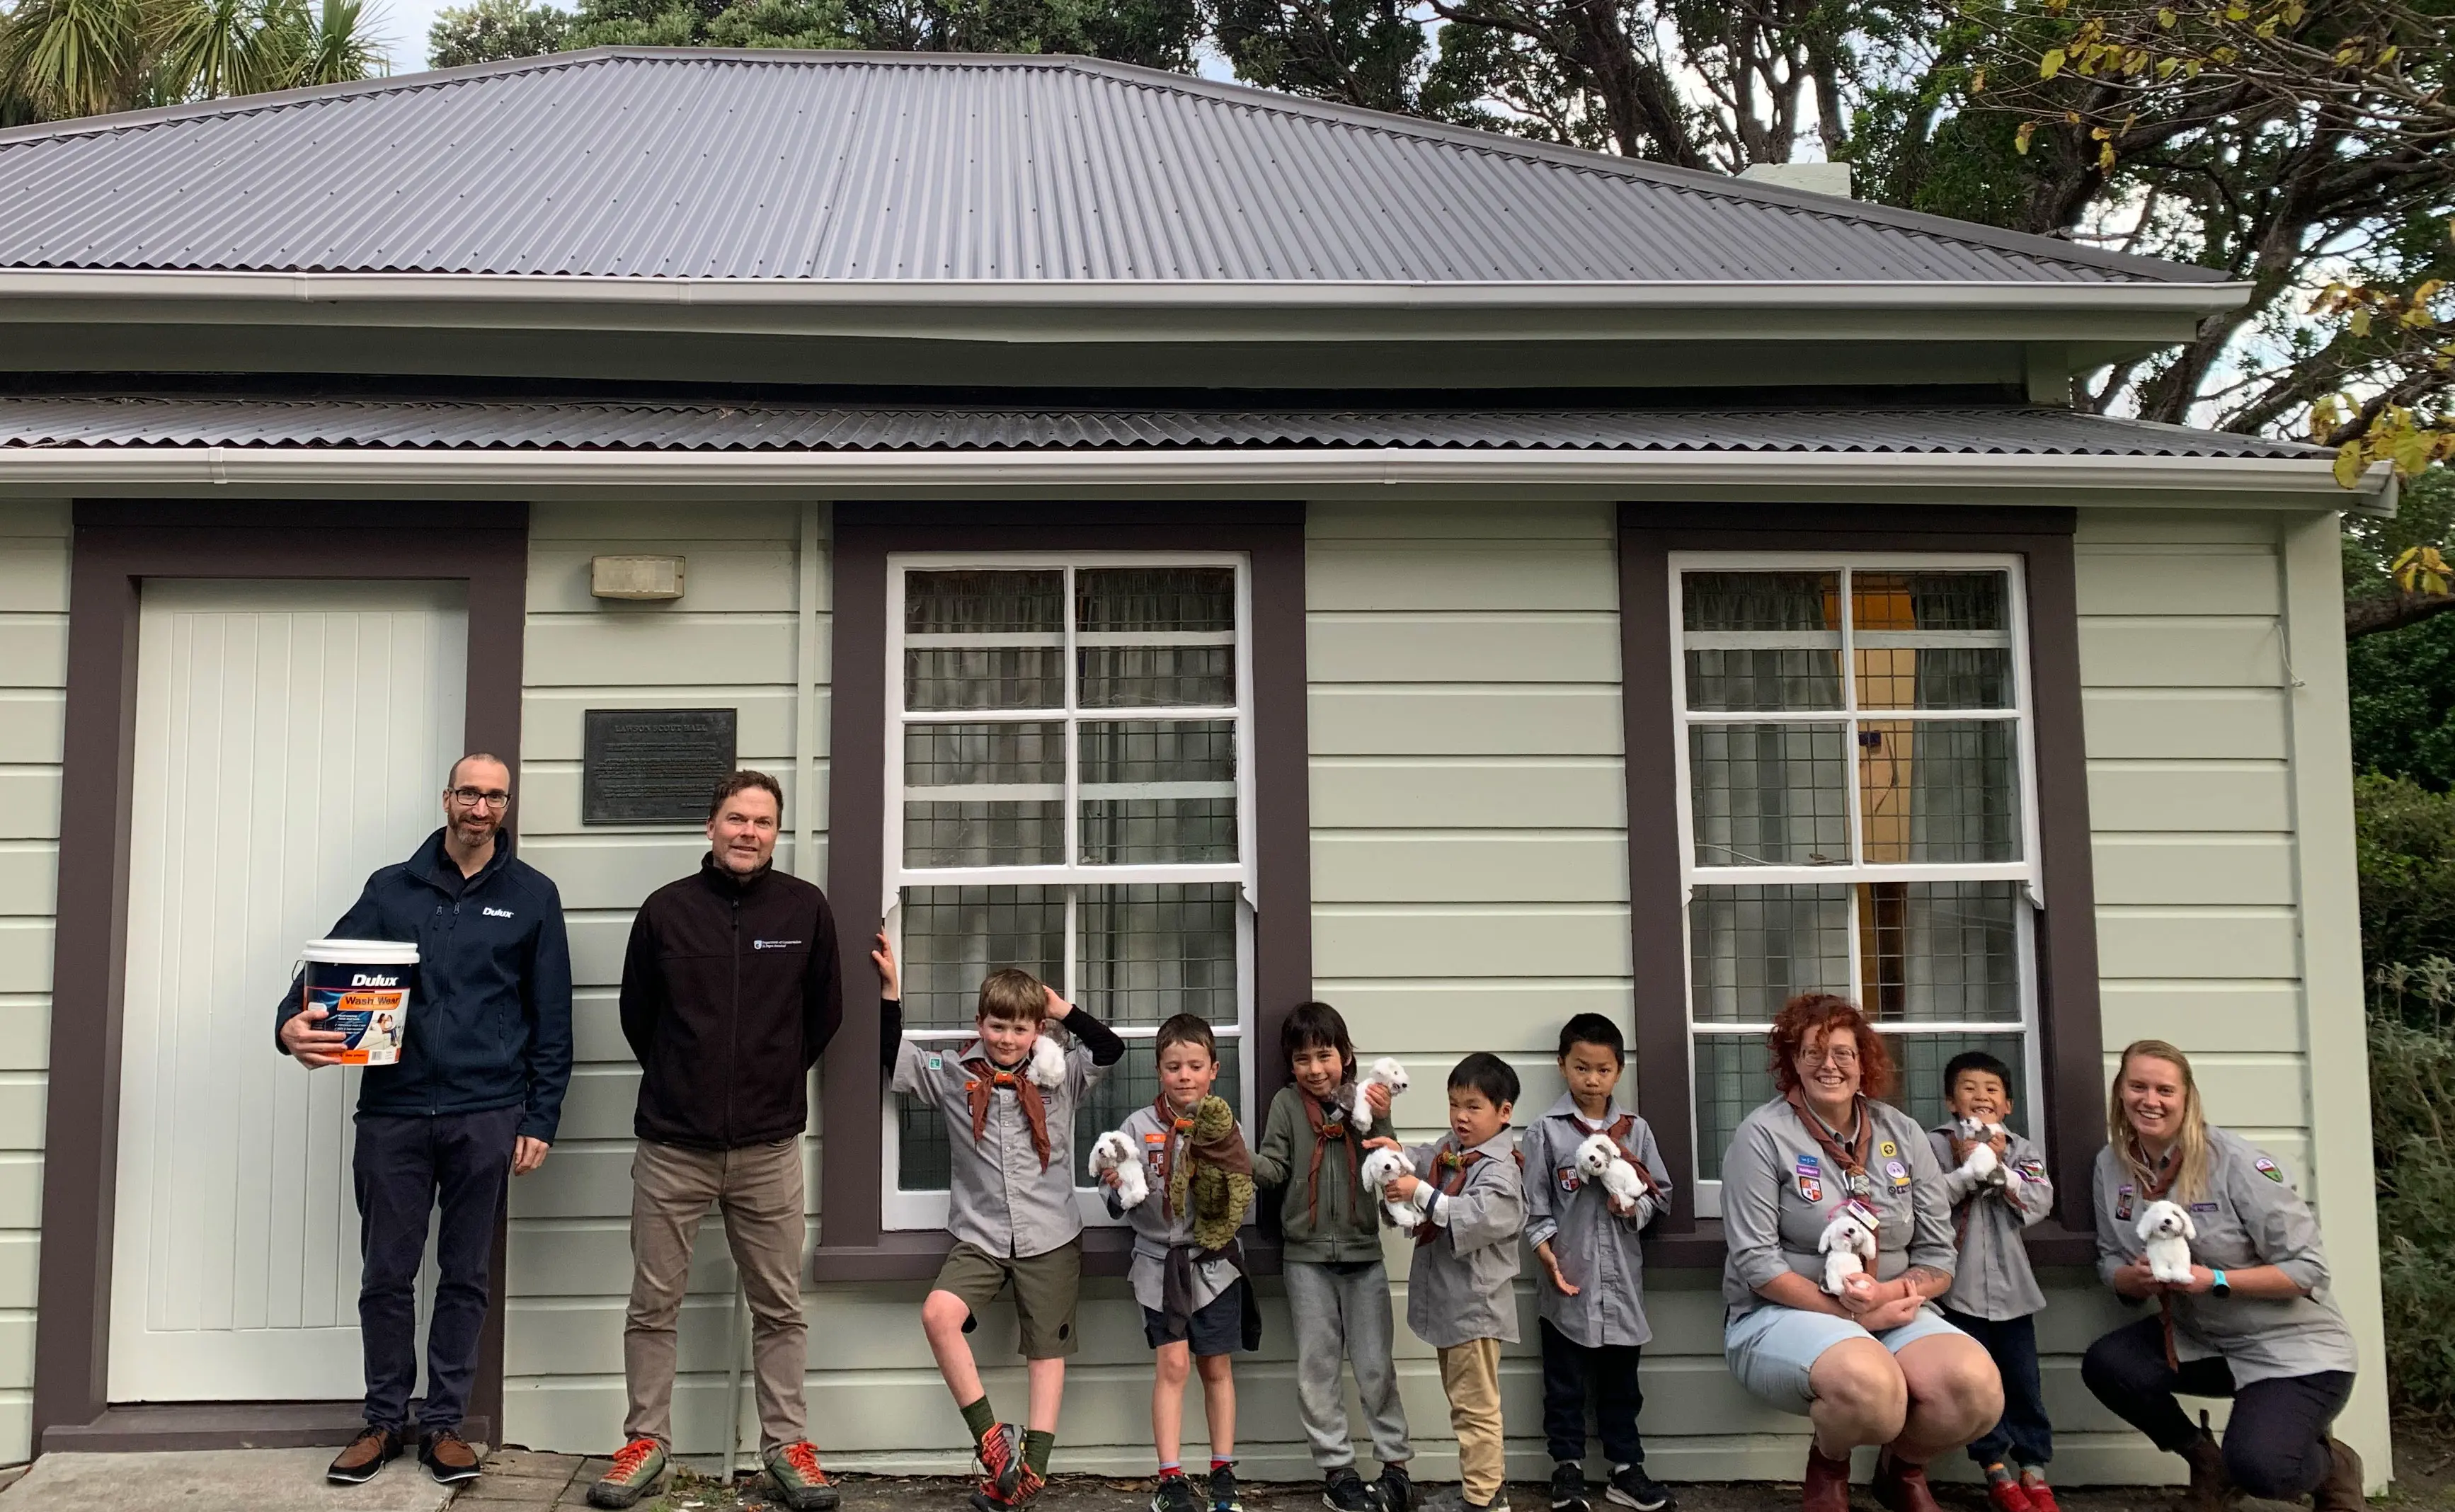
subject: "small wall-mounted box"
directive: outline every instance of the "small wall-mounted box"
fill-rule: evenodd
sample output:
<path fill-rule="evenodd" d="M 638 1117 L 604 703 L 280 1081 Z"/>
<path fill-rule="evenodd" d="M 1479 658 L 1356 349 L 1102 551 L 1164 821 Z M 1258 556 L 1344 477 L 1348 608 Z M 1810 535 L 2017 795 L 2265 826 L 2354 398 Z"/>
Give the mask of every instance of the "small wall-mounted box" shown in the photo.
<path fill-rule="evenodd" d="M 591 595 L 596 598 L 640 601 L 676 600 L 683 596 L 686 559 L 680 555 L 597 555 L 591 560 Z"/>

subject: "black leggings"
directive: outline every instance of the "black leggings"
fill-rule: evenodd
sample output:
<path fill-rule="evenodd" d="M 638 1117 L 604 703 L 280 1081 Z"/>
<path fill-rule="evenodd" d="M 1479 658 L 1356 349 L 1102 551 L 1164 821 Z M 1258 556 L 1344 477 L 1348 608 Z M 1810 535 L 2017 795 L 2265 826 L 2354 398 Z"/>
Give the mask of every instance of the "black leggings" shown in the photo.
<path fill-rule="evenodd" d="M 2161 1320 L 2154 1317 L 2112 1331 L 2090 1346 L 2081 1364 L 2084 1382 L 2102 1403 L 2168 1452 L 2181 1453 L 2200 1432 L 2175 1399 L 2177 1395 L 2232 1399 L 2234 1405 L 2222 1443 L 2223 1463 L 2234 1483 L 2256 1498 L 2288 1501 L 2316 1489 L 2331 1468 L 2328 1430 L 2349 1397 L 2355 1379 L 2351 1372 L 2334 1371 L 2263 1380 L 2237 1389 L 2230 1366 L 2221 1358 L 2184 1361 L 2177 1371 L 2166 1365 Z"/>

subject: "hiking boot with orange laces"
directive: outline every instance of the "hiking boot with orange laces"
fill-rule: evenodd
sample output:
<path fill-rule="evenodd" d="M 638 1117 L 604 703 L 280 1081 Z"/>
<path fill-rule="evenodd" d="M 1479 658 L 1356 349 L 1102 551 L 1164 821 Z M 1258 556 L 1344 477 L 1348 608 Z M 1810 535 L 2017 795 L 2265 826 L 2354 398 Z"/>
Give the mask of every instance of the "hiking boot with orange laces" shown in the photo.
<path fill-rule="evenodd" d="M 839 1495 L 822 1468 L 815 1446 L 805 1440 L 798 1440 L 770 1451 L 763 1459 L 768 1473 L 789 1512 L 829 1512 L 838 1505 Z"/>
<path fill-rule="evenodd" d="M 642 1497 L 653 1492 L 668 1466 L 665 1449 L 653 1439 L 641 1438 L 627 1442 L 614 1457 L 607 1474 L 592 1485 L 586 1497 L 590 1505 L 618 1512 L 634 1506 Z"/>
<path fill-rule="evenodd" d="M 328 1480 L 335 1483 L 357 1484 L 372 1480 L 389 1461 L 399 1456 L 404 1446 L 398 1432 L 368 1425 L 360 1430 L 328 1467 Z"/>
<path fill-rule="evenodd" d="M 1019 1512 L 1035 1502 L 1047 1483 L 1045 1476 L 1024 1462 L 1020 1467 L 1016 1490 L 1010 1498 L 999 1495 L 993 1482 L 983 1481 L 968 1500 L 975 1512 Z"/>
<path fill-rule="evenodd" d="M 1021 1429 L 1010 1423 L 994 1423 L 976 1441 L 976 1458 L 985 1475 L 981 1490 L 993 1502 L 1001 1505 L 1011 1505 L 1025 1467 L 1021 1451 Z"/>

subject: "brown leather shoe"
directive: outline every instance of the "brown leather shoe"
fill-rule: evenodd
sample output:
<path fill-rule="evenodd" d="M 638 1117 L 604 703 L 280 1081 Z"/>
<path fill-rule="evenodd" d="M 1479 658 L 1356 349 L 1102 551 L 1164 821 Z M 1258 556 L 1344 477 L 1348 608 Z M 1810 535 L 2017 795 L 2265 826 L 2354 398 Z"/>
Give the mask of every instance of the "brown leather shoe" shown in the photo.
<path fill-rule="evenodd" d="M 474 1449 L 453 1428 L 427 1433 L 422 1437 L 418 1457 L 436 1482 L 449 1485 L 476 1480 L 481 1472 L 480 1462 Z"/>
<path fill-rule="evenodd" d="M 403 1445 L 398 1433 L 370 1425 L 362 1428 L 328 1467 L 328 1480 L 337 1483 L 356 1484 L 371 1481 L 387 1462 L 403 1453 Z"/>
<path fill-rule="evenodd" d="M 2314 1491 L 2314 1512 L 2367 1512 L 2367 1504 L 2364 1491 L 2364 1466 L 2356 1451 L 2339 1440 L 2329 1438 L 2331 1463 L 2327 1476 Z"/>
<path fill-rule="evenodd" d="M 2227 1512 L 2240 1501 L 2242 1493 L 2230 1481 L 2220 1446 L 2207 1426 L 2207 1415 L 2202 1412 L 2200 1436 L 2181 1452 L 2189 1465 L 2189 1482 L 2178 1503 L 2179 1512 Z"/>
<path fill-rule="evenodd" d="M 1801 1512 L 1849 1512 L 1849 1488 L 1850 1462 L 1847 1457 L 1827 1458 L 1812 1438 L 1803 1481 Z"/>
<path fill-rule="evenodd" d="M 1872 1489 L 1877 1502 L 1892 1512 L 1942 1512 L 1929 1486 L 1925 1465 L 1906 1462 L 1887 1451 L 1880 1456 Z"/>

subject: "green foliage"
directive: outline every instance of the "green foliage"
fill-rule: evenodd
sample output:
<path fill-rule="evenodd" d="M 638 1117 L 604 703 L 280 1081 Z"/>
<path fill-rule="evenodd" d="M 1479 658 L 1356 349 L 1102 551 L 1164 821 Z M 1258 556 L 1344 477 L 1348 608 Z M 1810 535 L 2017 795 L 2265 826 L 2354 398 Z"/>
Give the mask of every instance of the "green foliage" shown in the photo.
<path fill-rule="evenodd" d="M 2455 613 L 2352 640 L 2347 649 L 2353 755 L 2359 770 L 2409 778 L 2433 792 L 2455 791 Z M 2406 483 L 2394 519 L 2347 516 L 2343 537 L 2344 592 L 2348 602 L 2383 597 L 2394 592 L 2388 567 L 2406 547 L 2445 543 L 2455 537 L 2455 473 L 2439 466 Z"/>
<path fill-rule="evenodd" d="M 2373 971 L 2434 957 L 2455 958 L 2455 797 L 2430 791 L 2407 779 L 2366 775 L 2356 779 L 2355 799 L 2361 918 L 2365 958 Z"/>
<path fill-rule="evenodd" d="M 2455 1147 L 2447 1120 L 2455 1116 L 2455 961 L 2432 957 L 2414 968 L 2395 967 L 2380 973 L 2368 1028 L 2371 1098 L 2389 1386 L 2401 1408 L 2443 1417 L 2455 1412 Z"/>
<path fill-rule="evenodd" d="M 571 26 L 571 16 L 548 4 L 527 4 L 522 0 L 473 0 L 469 5 L 439 10 L 428 34 L 428 61 L 436 69 L 547 54 L 560 50 Z"/>
<path fill-rule="evenodd" d="M 0 18 L 0 122 L 41 121 L 357 79 L 388 71 L 388 62 L 370 38 L 374 17 L 362 0 L 20 0 Z"/>
<path fill-rule="evenodd" d="M 1196 0 L 584 0 L 561 39 L 561 46 L 638 45 L 822 49 L 854 48 L 902 51 L 1070 52 L 1183 71 L 1190 70 L 1204 26 Z M 460 50 L 466 29 L 456 28 L 452 40 Z"/>

